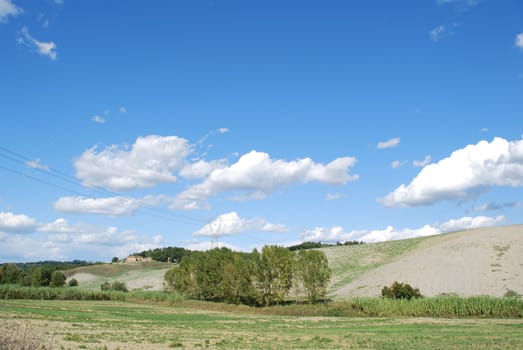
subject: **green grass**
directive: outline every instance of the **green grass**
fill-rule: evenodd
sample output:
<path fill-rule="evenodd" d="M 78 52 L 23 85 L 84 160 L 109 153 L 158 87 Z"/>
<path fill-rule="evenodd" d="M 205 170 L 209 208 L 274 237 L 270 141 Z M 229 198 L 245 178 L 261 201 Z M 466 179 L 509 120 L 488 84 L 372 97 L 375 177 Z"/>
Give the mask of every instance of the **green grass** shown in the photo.
<path fill-rule="evenodd" d="M 400 256 L 415 249 L 424 241 L 434 239 L 434 237 L 421 237 L 419 238 L 393 241 L 379 243 L 345 246 L 338 246 L 319 249 L 326 254 L 333 274 L 330 290 L 332 292 L 339 288 L 344 286 L 352 281 L 357 277 L 368 271 L 391 262 Z"/>
<path fill-rule="evenodd" d="M 172 307 L 117 302 L 17 300 L 0 300 L 0 334 L 5 334 L 4 327 L 15 324 L 32 326 L 33 333 L 44 334 L 52 338 L 56 348 L 73 349 L 83 348 L 88 349 L 142 349 L 146 348 L 163 349 L 181 348 L 190 349 L 365 349 L 523 349 L 523 321 L 519 319 L 445 319 L 423 318 L 363 318 L 283 316 L 206 310 L 202 308 Z M 200 306 L 209 305 L 201 302 Z"/>

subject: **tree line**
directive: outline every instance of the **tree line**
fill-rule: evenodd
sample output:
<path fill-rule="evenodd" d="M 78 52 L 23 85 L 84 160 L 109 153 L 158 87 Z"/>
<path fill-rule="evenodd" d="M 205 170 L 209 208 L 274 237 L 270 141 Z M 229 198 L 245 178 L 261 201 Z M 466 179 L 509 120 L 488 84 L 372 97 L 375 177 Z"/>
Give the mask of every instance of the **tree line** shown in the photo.
<path fill-rule="evenodd" d="M 0 284 L 17 284 L 21 286 L 32 287 L 40 287 L 44 286 L 57 287 L 61 287 L 65 285 L 66 277 L 62 271 L 63 270 L 69 269 L 82 266 L 92 265 L 93 264 L 85 261 L 76 260 L 69 262 L 62 262 L 50 261 L 30 263 L 26 263 L 12 264 L 8 263 L 0 265 Z M 75 281 L 72 281 L 72 286 L 75 286 Z"/>
<path fill-rule="evenodd" d="M 325 298 L 327 288 L 331 275 L 326 256 L 323 252 L 316 250 L 301 250 L 297 252 L 293 252 L 286 248 L 272 245 L 263 247 L 261 251 L 255 250 L 251 253 L 234 252 L 227 248 L 219 248 L 204 252 L 194 252 L 183 257 L 180 263 L 166 273 L 164 278 L 167 286 L 170 290 L 179 292 L 193 298 L 202 300 L 264 306 L 283 303 L 293 293 L 296 298 L 305 298 L 312 303 Z"/>

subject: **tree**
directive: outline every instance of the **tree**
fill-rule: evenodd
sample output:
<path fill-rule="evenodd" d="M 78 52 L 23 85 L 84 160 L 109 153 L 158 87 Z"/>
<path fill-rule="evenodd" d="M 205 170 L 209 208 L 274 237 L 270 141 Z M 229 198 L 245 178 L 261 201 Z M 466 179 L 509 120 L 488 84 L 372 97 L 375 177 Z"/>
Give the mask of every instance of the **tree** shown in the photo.
<path fill-rule="evenodd" d="M 260 254 L 255 250 L 253 251 L 254 261 L 254 283 L 256 288 L 260 294 L 260 302 L 264 305 L 269 305 L 281 303 L 284 299 L 292 286 L 292 266 L 293 254 L 286 248 L 273 245 L 263 247 Z"/>
<path fill-rule="evenodd" d="M 51 287 L 62 287 L 65 285 L 66 277 L 63 272 L 58 270 L 59 271 L 55 271 L 52 273 L 49 285 Z"/>
<path fill-rule="evenodd" d="M 113 257 L 111 261 L 111 263 L 118 263 L 119 262 L 119 258 L 117 257 Z"/>
<path fill-rule="evenodd" d="M 312 302 L 317 301 L 325 297 L 327 289 L 332 273 L 328 265 L 328 261 L 324 253 L 318 250 L 300 250 L 296 256 L 294 263 L 295 279 L 304 289 L 306 291 L 308 299 Z"/>
<path fill-rule="evenodd" d="M 20 268 L 13 264 L 5 264 L 1 266 L 0 271 L 0 284 L 14 284 L 18 282 L 20 275 L 24 272 Z"/>
<path fill-rule="evenodd" d="M 50 282 L 51 277 L 51 273 L 49 270 L 45 269 L 42 267 L 38 267 L 31 270 L 31 286 L 34 287 L 48 286 Z"/>

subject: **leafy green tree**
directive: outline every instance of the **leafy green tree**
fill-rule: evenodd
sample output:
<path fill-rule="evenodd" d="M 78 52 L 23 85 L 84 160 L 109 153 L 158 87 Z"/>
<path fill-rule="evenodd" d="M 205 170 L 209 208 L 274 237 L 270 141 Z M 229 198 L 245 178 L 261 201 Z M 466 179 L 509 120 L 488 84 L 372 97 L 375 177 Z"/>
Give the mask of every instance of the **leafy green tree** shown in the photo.
<path fill-rule="evenodd" d="M 48 286 L 50 282 L 51 278 L 51 272 L 47 269 L 42 268 L 44 267 L 37 267 L 31 270 L 31 286 L 34 287 Z"/>
<path fill-rule="evenodd" d="M 20 268 L 13 264 L 5 264 L 1 266 L 0 271 L 0 284 L 13 284 L 17 283 L 20 276 L 23 272 Z"/>
<path fill-rule="evenodd" d="M 102 283 L 100 287 L 101 291 L 107 291 L 111 290 L 111 286 L 110 282 L 106 281 L 103 283 Z"/>
<path fill-rule="evenodd" d="M 111 263 L 118 263 L 119 262 L 119 258 L 117 257 L 113 257 L 111 261 Z"/>
<path fill-rule="evenodd" d="M 264 305 L 269 305 L 281 303 L 288 293 L 292 285 L 292 273 L 293 253 L 287 249 L 282 247 L 272 245 L 263 247 L 261 253 L 253 250 L 254 260 L 254 283 L 256 288 L 260 294 L 260 303 Z"/>
<path fill-rule="evenodd" d="M 314 302 L 324 298 L 326 294 L 327 289 L 332 273 L 328 265 L 328 261 L 324 253 L 318 250 L 300 250 L 296 256 L 294 263 L 295 279 L 303 288 L 307 294 L 308 299 L 312 302 Z"/>
<path fill-rule="evenodd" d="M 65 285 L 66 281 L 66 277 L 62 271 L 54 271 L 51 276 L 50 282 L 49 285 L 51 287 L 62 287 Z"/>

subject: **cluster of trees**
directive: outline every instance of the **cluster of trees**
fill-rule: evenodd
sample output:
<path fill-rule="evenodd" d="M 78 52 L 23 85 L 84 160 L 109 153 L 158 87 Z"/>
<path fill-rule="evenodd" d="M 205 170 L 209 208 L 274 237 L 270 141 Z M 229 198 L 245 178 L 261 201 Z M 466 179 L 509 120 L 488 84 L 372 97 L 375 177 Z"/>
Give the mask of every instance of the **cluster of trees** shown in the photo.
<path fill-rule="evenodd" d="M 307 241 L 309 242 L 304 242 L 299 244 L 287 247 L 290 251 L 304 250 L 309 249 L 315 249 L 325 247 L 339 246 L 346 245 L 344 246 L 351 245 L 355 245 L 364 244 L 364 242 L 356 241 L 352 241 L 338 242 L 335 244 L 330 244 L 319 242 L 313 242 Z"/>
<path fill-rule="evenodd" d="M 16 284 L 28 287 L 40 287 L 44 286 L 57 287 L 63 287 L 66 283 L 66 277 L 62 271 L 73 268 L 83 266 L 93 265 L 94 264 L 85 261 L 75 260 L 68 262 L 45 261 L 41 262 L 23 263 L 12 264 L 8 263 L 0 265 L 0 284 Z M 77 286 L 78 282 L 73 278 L 68 284 L 70 286 Z"/>
<path fill-rule="evenodd" d="M 188 255 L 192 252 L 184 248 L 178 247 L 166 247 L 162 248 L 158 248 L 146 250 L 139 253 L 132 254 L 136 256 L 149 257 L 158 262 L 173 262 L 177 263 L 181 261 L 184 256 Z"/>
<path fill-rule="evenodd" d="M 295 253 L 286 248 L 277 246 L 265 246 L 259 253 L 256 249 L 251 253 L 244 253 L 234 252 L 226 248 L 215 249 L 205 252 L 193 252 L 182 259 L 180 264 L 168 271 L 165 275 L 165 282 L 169 289 L 183 293 L 193 298 L 202 300 L 226 302 L 237 304 L 241 303 L 249 305 L 270 305 L 282 303 L 293 291 L 296 297 L 306 296 L 309 301 L 314 302 L 324 298 L 331 275 L 327 259 L 323 252 L 316 250 L 301 250 Z"/>
<path fill-rule="evenodd" d="M 23 270 L 23 269 L 14 264 L 5 264 L 0 267 L 0 284 L 18 284 L 22 286 L 41 287 L 41 286 L 60 287 L 64 286 L 66 282 L 66 277 L 63 272 L 59 270 L 55 270 L 51 267 L 40 266 L 31 268 L 27 270 Z"/>
<path fill-rule="evenodd" d="M 114 281 L 112 284 L 108 281 L 103 282 L 100 287 L 101 291 L 116 291 L 127 292 L 129 291 L 125 283 L 117 281 Z"/>

